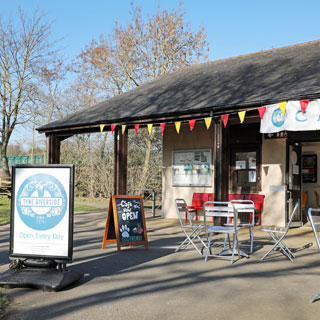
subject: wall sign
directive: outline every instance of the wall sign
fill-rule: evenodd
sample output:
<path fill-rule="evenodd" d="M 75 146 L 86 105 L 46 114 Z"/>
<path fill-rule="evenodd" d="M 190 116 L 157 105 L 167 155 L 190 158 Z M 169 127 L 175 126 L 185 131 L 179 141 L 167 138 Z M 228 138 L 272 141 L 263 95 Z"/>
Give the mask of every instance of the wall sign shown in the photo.
<path fill-rule="evenodd" d="M 147 250 L 148 248 L 148 244 L 146 226 L 143 205 L 141 196 L 116 195 L 110 198 L 109 206 L 107 216 L 106 224 L 103 241 L 102 248 L 105 249 L 106 243 L 108 242 L 115 243 L 116 241 L 118 252 L 121 248 L 121 245 L 144 244 Z"/>
<path fill-rule="evenodd" d="M 73 165 L 15 165 L 12 172 L 13 186 L 11 208 L 11 226 L 10 249 L 10 256 L 18 257 L 47 258 L 72 261 L 73 222 L 73 192 L 74 170 Z"/>
<path fill-rule="evenodd" d="M 172 166 L 172 186 L 212 186 L 211 169 L 211 159 L 212 149 L 200 149 L 198 150 L 181 150 L 173 151 Z"/>

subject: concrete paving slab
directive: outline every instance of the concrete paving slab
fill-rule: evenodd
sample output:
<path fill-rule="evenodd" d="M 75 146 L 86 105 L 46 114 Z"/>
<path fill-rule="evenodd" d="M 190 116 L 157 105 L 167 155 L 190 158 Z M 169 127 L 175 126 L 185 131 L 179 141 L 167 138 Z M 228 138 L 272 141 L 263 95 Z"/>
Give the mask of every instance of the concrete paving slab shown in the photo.
<path fill-rule="evenodd" d="M 296 258 L 293 264 L 277 251 L 265 261 L 259 260 L 272 244 L 265 233 L 255 230 L 255 248 L 249 259 L 242 259 L 231 265 L 229 261 L 211 258 L 207 262 L 192 248 L 175 253 L 175 249 L 182 240 L 183 236 L 177 221 L 154 217 L 147 212 L 147 225 L 150 251 L 145 250 L 144 246 L 123 249 L 118 253 L 114 244 L 108 244 L 105 250 L 101 249 L 106 216 L 106 210 L 100 212 L 80 213 L 75 214 L 74 254 L 74 262 L 69 268 L 86 274 L 76 285 L 59 292 L 45 292 L 35 289 L 12 289 L 4 290 L 11 298 L 10 314 L 7 319 L 71 319 L 223 319 L 319 319 L 320 311 L 320 300 L 310 304 L 309 300 L 320 288 L 320 255 L 310 228 L 290 229 L 286 243 L 293 248 L 301 247 L 312 241 L 314 246 L 296 252 Z M 9 226 L 1 226 L 0 231 L 0 273 L 8 270 Z M 248 230 L 242 230 L 239 237 L 242 245 L 248 244 Z"/>

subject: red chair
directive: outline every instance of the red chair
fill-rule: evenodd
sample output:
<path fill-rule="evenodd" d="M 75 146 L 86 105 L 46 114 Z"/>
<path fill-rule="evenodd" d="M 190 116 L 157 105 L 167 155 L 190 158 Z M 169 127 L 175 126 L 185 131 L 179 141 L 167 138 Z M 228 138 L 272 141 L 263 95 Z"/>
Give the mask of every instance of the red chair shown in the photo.
<path fill-rule="evenodd" d="M 188 206 L 188 209 L 195 212 L 195 217 L 197 221 L 198 219 L 197 209 L 198 210 L 203 210 L 203 204 L 208 201 L 213 201 L 214 199 L 214 194 L 212 193 L 193 193 L 192 204 L 191 206 Z M 187 219 L 187 214 L 186 216 L 186 221 Z"/>
<path fill-rule="evenodd" d="M 258 225 L 261 225 L 262 217 L 261 219 L 263 208 L 263 204 L 265 196 L 266 195 L 250 194 L 245 194 L 245 199 L 243 200 L 251 200 L 254 202 L 256 211 L 255 213 L 255 217 L 258 217 Z M 250 220 L 252 220 L 252 216 L 251 215 Z"/>

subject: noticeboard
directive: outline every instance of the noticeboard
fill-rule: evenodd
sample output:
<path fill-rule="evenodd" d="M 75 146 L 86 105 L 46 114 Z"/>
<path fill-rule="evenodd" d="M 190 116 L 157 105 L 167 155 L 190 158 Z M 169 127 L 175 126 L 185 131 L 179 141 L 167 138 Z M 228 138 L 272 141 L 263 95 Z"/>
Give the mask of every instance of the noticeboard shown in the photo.
<path fill-rule="evenodd" d="M 10 257 L 41 258 L 47 258 L 71 261 L 73 248 L 73 199 L 74 169 L 73 165 L 14 165 L 12 173 L 11 227 L 10 244 Z"/>
<path fill-rule="evenodd" d="M 212 150 L 210 149 L 200 149 L 196 150 L 177 150 L 173 151 L 172 162 L 172 186 L 212 186 L 211 158 Z"/>
<path fill-rule="evenodd" d="M 147 250 L 148 248 L 148 244 L 147 235 L 143 205 L 141 196 L 118 195 L 110 197 L 110 199 L 102 247 L 104 249 L 107 242 L 116 242 L 118 251 L 120 250 L 121 245 L 144 244 Z"/>

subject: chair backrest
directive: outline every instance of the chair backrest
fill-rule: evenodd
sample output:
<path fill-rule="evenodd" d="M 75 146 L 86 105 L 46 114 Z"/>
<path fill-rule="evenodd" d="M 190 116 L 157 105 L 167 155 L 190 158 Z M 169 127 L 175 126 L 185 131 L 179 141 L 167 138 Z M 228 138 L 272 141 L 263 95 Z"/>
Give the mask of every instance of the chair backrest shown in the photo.
<path fill-rule="evenodd" d="M 302 200 L 301 204 L 302 208 L 305 208 L 306 207 L 306 203 L 308 198 L 308 192 L 302 192 Z"/>
<path fill-rule="evenodd" d="M 265 196 L 266 195 L 256 194 L 245 194 L 243 195 L 245 200 L 252 200 L 254 202 L 255 208 L 255 209 L 261 213 L 262 213 L 263 209 L 263 204 Z"/>
<path fill-rule="evenodd" d="M 209 201 L 204 203 L 204 222 L 206 226 L 206 219 L 209 217 L 219 217 L 234 218 L 233 222 L 236 228 L 237 223 L 237 219 L 238 215 L 237 214 L 237 210 L 234 205 L 230 202 L 214 201 Z"/>
<path fill-rule="evenodd" d="M 319 251 L 320 249 L 320 243 L 319 238 L 317 233 L 320 229 L 320 225 L 315 223 L 319 223 L 320 221 L 320 210 L 319 208 L 315 209 L 313 208 L 309 208 L 308 213 L 308 217 L 312 227 L 317 244 Z"/>
<path fill-rule="evenodd" d="M 286 233 L 288 231 L 293 220 L 295 214 L 299 206 L 299 205 L 298 201 L 293 209 L 289 219 L 289 221 L 287 225 L 285 231 L 286 229 Z"/>
<path fill-rule="evenodd" d="M 320 209 L 318 208 L 309 208 L 308 211 L 308 216 L 310 220 L 311 223 L 311 221 L 314 222 L 320 222 Z"/>
<path fill-rule="evenodd" d="M 213 193 L 193 193 L 192 204 L 192 206 L 197 207 L 203 207 L 203 204 L 208 201 L 213 201 Z"/>
<path fill-rule="evenodd" d="M 255 208 L 255 205 L 253 201 L 251 200 L 231 200 L 230 203 L 232 203 L 235 207 L 238 210 L 242 210 L 248 208 Z"/>
<path fill-rule="evenodd" d="M 177 212 L 177 213 L 181 227 L 182 227 L 189 224 L 189 225 L 192 224 L 192 216 L 190 212 L 187 207 L 186 201 L 184 199 L 178 198 L 174 200 Z M 187 222 L 185 221 L 184 217 L 187 212 Z"/>

